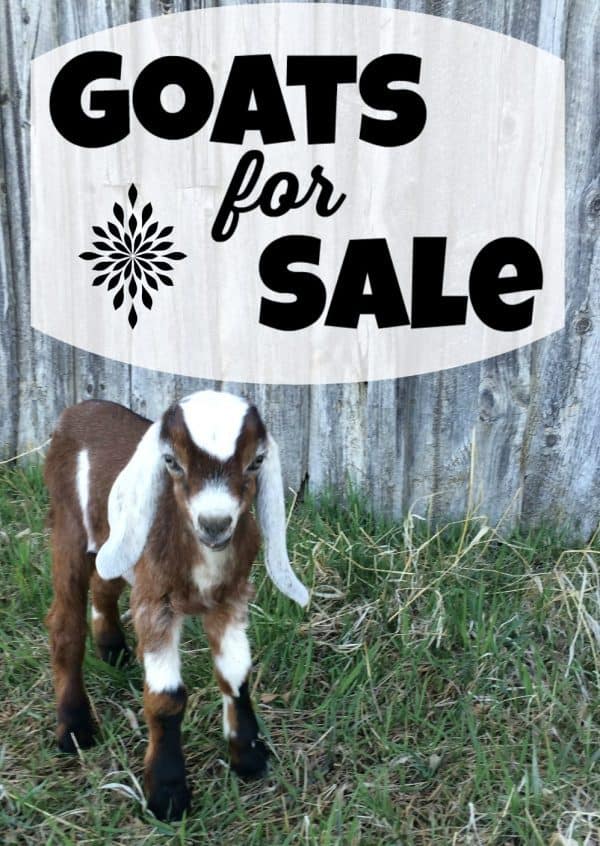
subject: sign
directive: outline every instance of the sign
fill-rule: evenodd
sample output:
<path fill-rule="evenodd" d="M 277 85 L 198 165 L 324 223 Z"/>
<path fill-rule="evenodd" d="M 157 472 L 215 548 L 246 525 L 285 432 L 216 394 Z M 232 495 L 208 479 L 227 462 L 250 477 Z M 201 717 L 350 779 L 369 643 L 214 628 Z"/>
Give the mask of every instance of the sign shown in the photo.
<path fill-rule="evenodd" d="M 155 370 L 219 380 L 265 383 L 331 383 L 393 378 L 454 367 L 516 349 L 561 328 L 564 322 L 564 77 L 562 60 L 518 40 L 456 21 L 392 9 L 320 3 L 230 6 L 164 16 L 117 27 L 67 44 L 34 60 L 32 78 L 32 325 L 40 331 L 97 354 Z"/>

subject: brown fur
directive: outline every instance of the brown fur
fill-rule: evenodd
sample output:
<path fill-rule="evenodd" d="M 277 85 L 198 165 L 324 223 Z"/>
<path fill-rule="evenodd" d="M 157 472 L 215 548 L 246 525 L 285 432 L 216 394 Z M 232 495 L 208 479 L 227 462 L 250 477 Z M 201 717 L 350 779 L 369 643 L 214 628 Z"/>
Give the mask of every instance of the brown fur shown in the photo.
<path fill-rule="evenodd" d="M 174 405 L 163 415 L 161 435 L 171 446 L 186 474 L 166 479 L 155 519 L 136 570 L 131 602 L 140 659 L 146 652 L 158 649 L 171 637 L 175 621 L 184 614 L 202 614 L 212 653 L 219 655 L 221 637 L 229 621 L 243 617 L 252 591 L 248 581 L 250 569 L 259 549 L 260 538 L 250 507 L 256 493 L 256 480 L 243 472 L 267 434 L 258 413 L 250 406 L 233 456 L 223 463 L 199 449 L 190 439 L 180 406 Z M 81 671 L 85 645 L 87 593 L 91 582 L 93 605 L 102 616 L 93 622 L 93 632 L 98 650 L 107 660 L 126 648 L 116 603 L 125 583 L 122 579 L 103 581 L 94 569 L 95 554 L 88 553 L 88 538 L 77 493 L 76 478 L 78 453 L 87 448 L 90 462 L 88 524 L 96 550 L 108 539 L 107 501 L 114 480 L 128 462 L 151 422 L 117 404 L 91 400 L 66 410 L 58 422 L 46 462 L 45 479 L 50 493 L 54 598 L 48 617 L 59 721 L 58 730 L 59 745 L 68 752 L 76 745 L 91 745 L 94 725 Z M 185 504 L 216 473 L 223 475 L 232 494 L 242 502 L 242 512 L 231 541 L 221 579 L 208 590 L 200 592 L 193 579 L 193 569 L 204 565 L 202 550 Z M 154 796 L 158 814 L 168 814 L 172 797 L 165 785 L 156 786 L 174 759 L 184 761 L 179 745 L 179 723 L 185 707 L 185 691 L 178 696 L 145 690 L 145 710 L 150 737 L 146 760 L 146 784 Z M 187 790 L 180 779 L 181 794 L 175 805 L 181 815 Z M 218 678 L 222 691 L 232 693 L 226 681 Z"/>
<path fill-rule="evenodd" d="M 121 626 L 118 604 L 118 599 L 126 584 L 124 580 L 120 578 L 108 581 L 102 580 L 95 570 L 91 577 L 91 586 L 92 604 L 100 616 L 92 620 L 92 632 L 98 655 L 112 665 L 128 659 L 129 651 L 126 645 L 124 632 Z"/>
<path fill-rule="evenodd" d="M 67 509 L 79 524 L 85 537 L 75 484 L 77 455 L 81 449 L 89 450 L 90 466 L 90 498 L 88 511 L 91 529 L 98 547 L 108 538 L 107 501 L 113 482 L 131 457 L 139 441 L 152 422 L 115 403 L 103 401 L 89 400 L 65 410 L 58 421 L 46 461 L 44 477 L 49 491 L 51 504 L 50 521 L 53 529 L 57 514 Z M 70 536 L 66 540 L 70 544 Z"/>

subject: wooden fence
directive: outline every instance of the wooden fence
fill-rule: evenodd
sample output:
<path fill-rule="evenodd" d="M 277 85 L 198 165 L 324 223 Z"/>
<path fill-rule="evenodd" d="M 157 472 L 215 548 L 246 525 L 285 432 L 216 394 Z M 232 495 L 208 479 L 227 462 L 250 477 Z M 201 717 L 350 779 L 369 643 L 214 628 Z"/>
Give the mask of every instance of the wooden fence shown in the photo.
<path fill-rule="evenodd" d="M 394 381 L 315 387 L 221 385 L 252 397 L 262 409 L 281 447 L 287 484 L 296 490 L 308 472 L 312 491 L 331 486 L 341 491 L 348 477 L 355 481 L 378 512 L 401 517 L 411 506 L 420 515 L 430 510 L 436 519 L 461 518 L 471 504 L 492 520 L 521 521 L 523 525 L 569 523 L 574 537 L 585 538 L 597 527 L 600 512 L 600 247 L 600 6 L 591 0 L 403 0 L 385 4 L 468 22 L 527 41 L 566 59 L 566 233 L 567 316 L 565 330 L 530 346 L 494 359 L 448 371 Z M 179 0 L 0 0 L 0 398 L 0 451 L 5 458 L 46 440 L 61 409 L 82 398 L 101 397 L 117 400 L 148 416 L 158 415 L 173 398 L 209 384 L 134 368 L 70 348 L 29 328 L 29 60 L 69 40 L 136 19 L 195 8 L 203 4 Z M 48 285 L 52 285 L 52 257 L 48 257 Z"/>

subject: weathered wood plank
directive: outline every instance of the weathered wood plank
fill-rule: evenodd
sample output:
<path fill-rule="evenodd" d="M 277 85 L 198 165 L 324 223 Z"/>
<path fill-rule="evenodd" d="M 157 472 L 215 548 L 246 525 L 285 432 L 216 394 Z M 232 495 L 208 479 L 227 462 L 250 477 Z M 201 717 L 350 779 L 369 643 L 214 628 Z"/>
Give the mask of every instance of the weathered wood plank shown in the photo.
<path fill-rule="evenodd" d="M 600 380 L 599 376 L 600 340 L 597 323 L 600 310 L 600 254 L 598 236 L 600 232 L 600 149 L 598 142 L 600 127 L 600 81 L 599 46 L 600 8 L 583 0 L 576 0 L 567 5 L 565 41 L 566 77 L 566 158 L 567 162 L 566 199 L 567 241 L 566 245 L 567 309 L 565 331 L 534 346 L 532 369 L 532 408 L 526 434 L 526 456 L 523 509 L 523 520 L 532 524 L 543 522 L 550 524 L 568 519 L 579 536 L 586 536 L 597 527 L 599 515 L 600 453 Z"/>
<path fill-rule="evenodd" d="M 439 520 L 461 517 L 471 505 L 495 520 L 522 520 L 525 525 L 567 519 L 581 538 L 591 533 L 600 518 L 600 408 L 599 347 L 600 199 L 600 55 L 600 10 L 587 0 L 560 0 L 488 2 L 484 0 L 398 0 L 395 7 L 444 16 L 511 35 L 565 57 L 567 74 L 567 317 L 565 330 L 535 345 L 489 361 L 439 373 L 395 381 L 312 387 L 236 385 L 222 386 L 255 399 L 280 445 L 287 484 L 296 490 L 308 471 L 312 490 L 328 487 L 341 491 L 348 478 L 359 487 L 378 512 L 399 517 L 410 508 Z M 214 383 L 153 373 L 71 349 L 29 329 L 28 254 L 29 196 L 28 82 L 30 58 L 76 37 L 141 18 L 217 4 L 177 0 L 95 0 L 82 4 L 72 0 L 57 2 L 4 0 L 0 20 L 0 307 L 3 321 L 0 339 L 0 392 L 5 412 L 0 420 L 0 449 L 4 456 L 44 440 L 63 405 L 92 395 L 119 400 L 154 418 L 173 398 Z"/>
<path fill-rule="evenodd" d="M 8 221 L 11 293 L 8 300 L 7 319 L 14 327 L 13 344 L 9 347 L 14 357 L 9 363 L 9 373 L 16 382 L 16 402 L 10 412 L 16 416 L 17 426 L 15 448 L 20 451 L 45 439 L 57 415 L 72 396 L 72 373 L 73 351 L 64 345 L 54 345 L 31 329 L 29 323 L 29 97 L 29 63 L 34 54 L 41 34 L 34 17 L 18 3 L 3 4 L 0 50 L 1 127 L 3 160 L 0 179 L 5 185 L 5 214 Z M 49 284 L 51 284 L 51 266 L 49 266 Z M 47 354 L 52 347 L 52 356 Z"/>

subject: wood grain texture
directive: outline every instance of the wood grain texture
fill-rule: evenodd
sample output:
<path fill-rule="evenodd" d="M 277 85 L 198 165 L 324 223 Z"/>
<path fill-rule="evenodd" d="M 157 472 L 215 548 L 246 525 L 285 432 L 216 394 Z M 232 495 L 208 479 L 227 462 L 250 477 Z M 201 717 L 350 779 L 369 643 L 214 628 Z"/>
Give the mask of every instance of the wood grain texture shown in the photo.
<path fill-rule="evenodd" d="M 588 0 L 428 0 L 399 1 L 388 5 L 479 25 L 529 42 L 563 57 L 566 61 L 567 191 L 567 310 L 565 330 L 531 346 L 482 363 L 396 381 L 310 387 L 223 385 L 255 399 L 280 445 L 287 485 L 296 490 L 308 472 L 312 491 L 330 487 L 340 491 L 349 479 L 359 487 L 379 513 L 401 518 L 409 508 L 438 520 L 461 518 L 470 507 L 507 526 L 519 520 L 525 525 L 568 523 L 575 538 L 585 539 L 597 526 L 600 516 L 600 284 L 600 6 Z M 174 398 L 211 383 L 149 372 L 75 350 L 29 329 L 29 140 L 29 59 L 65 42 L 102 29 L 145 17 L 198 8 L 205 4 L 178 0 L 31 0 L 2 0 L 0 7 L 0 306 L 3 321 L 0 336 L 0 451 L 5 457 L 45 440 L 63 406 L 88 396 L 116 399 L 153 418 Z M 52 266 L 49 260 L 48 285 L 52 285 Z"/>

